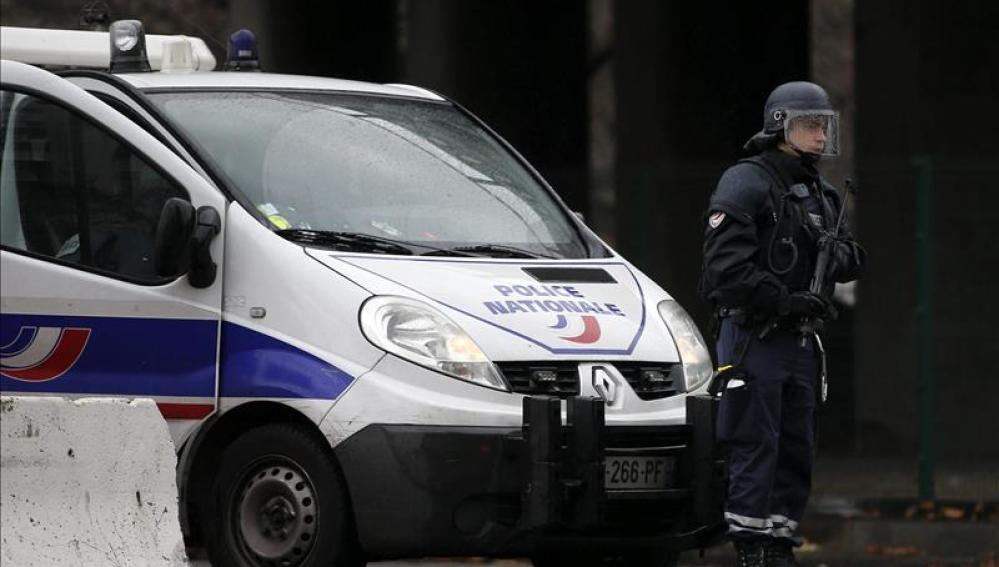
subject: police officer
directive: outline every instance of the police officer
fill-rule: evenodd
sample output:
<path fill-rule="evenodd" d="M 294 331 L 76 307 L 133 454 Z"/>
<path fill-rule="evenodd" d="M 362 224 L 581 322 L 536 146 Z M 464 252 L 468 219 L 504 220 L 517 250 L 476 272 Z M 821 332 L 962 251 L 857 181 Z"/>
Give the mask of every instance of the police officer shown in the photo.
<path fill-rule="evenodd" d="M 742 566 L 771 565 L 797 565 L 792 549 L 801 542 L 795 535 L 809 495 L 814 451 L 815 406 L 824 359 L 816 329 L 836 314 L 829 301 L 834 283 L 855 280 L 863 270 L 864 252 L 845 229 L 833 235 L 842 201 L 837 191 L 821 178 L 817 166 L 821 157 L 838 154 L 838 116 L 821 86 L 807 82 L 791 82 L 776 87 L 765 103 L 764 128 L 745 144 L 748 156 L 725 171 L 711 198 L 707 214 L 701 294 L 712 303 L 719 319 L 717 350 L 719 367 L 725 368 L 717 435 L 728 448 L 729 486 L 725 517 Z M 828 277 L 817 294 L 809 291 L 821 245 L 830 248 Z"/>

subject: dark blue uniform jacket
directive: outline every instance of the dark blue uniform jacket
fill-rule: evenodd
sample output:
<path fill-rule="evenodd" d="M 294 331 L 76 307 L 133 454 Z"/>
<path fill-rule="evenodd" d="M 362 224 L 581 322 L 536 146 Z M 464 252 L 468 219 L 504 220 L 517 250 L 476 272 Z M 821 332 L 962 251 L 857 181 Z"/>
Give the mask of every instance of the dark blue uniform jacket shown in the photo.
<path fill-rule="evenodd" d="M 704 261 L 701 285 L 701 294 L 717 307 L 741 307 L 763 319 L 776 313 L 781 297 L 793 292 L 808 290 L 814 270 L 820 235 L 834 228 L 842 201 L 835 189 L 821 179 L 814 165 L 803 163 L 801 159 L 775 149 L 767 149 L 754 159 L 763 159 L 765 167 L 742 160 L 724 172 L 710 201 L 704 244 Z M 864 252 L 844 227 L 840 241 L 835 247 L 833 264 L 824 295 L 830 295 L 834 281 L 845 282 L 859 278 L 864 268 Z"/>

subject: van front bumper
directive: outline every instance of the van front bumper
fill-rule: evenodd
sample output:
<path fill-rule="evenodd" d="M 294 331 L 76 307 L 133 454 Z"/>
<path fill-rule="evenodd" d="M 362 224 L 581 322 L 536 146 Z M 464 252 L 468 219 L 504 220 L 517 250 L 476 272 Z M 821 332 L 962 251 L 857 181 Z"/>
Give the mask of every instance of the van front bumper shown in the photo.
<path fill-rule="evenodd" d="M 714 419 L 717 401 L 707 397 L 687 397 L 687 424 L 667 426 L 605 426 L 602 401 L 591 398 L 569 398 L 567 424 L 562 424 L 559 398 L 529 397 L 525 399 L 523 428 L 404 425 L 368 425 L 334 448 L 347 482 L 360 541 L 369 559 L 421 556 L 483 555 L 488 556 L 528 556 L 551 549 L 604 550 L 686 549 L 711 546 L 723 536 L 724 464 L 714 442 Z M 613 455 L 668 455 L 676 462 L 673 484 L 663 489 L 607 491 L 604 485 L 604 458 Z"/>

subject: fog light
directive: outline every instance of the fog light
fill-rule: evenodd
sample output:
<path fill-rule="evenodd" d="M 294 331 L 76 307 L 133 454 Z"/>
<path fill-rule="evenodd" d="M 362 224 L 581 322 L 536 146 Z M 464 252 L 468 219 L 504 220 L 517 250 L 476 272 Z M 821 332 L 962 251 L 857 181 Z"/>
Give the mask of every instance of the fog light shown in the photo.
<path fill-rule="evenodd" d="M 557 383 L 557 371 L 553 370 L 534 370 L 531 374 L 531 381 L 536 384 L 541 385 L 551 385 Z"/>
<path fill-rule="evenodd" d="M 668 381 L 668 377 L 663 371 L 655 369 L 648 369 L 646 370 L 642 370 L 641 375 L 641 383 L 645 386 L 656 386 L 664 384 Z"/>

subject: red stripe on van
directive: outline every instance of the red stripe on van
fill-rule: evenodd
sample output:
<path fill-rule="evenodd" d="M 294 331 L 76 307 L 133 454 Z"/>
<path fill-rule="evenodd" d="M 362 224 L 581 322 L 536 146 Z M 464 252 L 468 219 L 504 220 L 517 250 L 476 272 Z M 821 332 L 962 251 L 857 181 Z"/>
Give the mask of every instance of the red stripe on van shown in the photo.
<path fill-rule="evenodd" d="M 156 403 L 159 409 L 164 418 L 169 419 L 200 419 L 205 417 L 214 411 L 214 405 L 210 404 L 195 404 L 173 403 Z"/>

